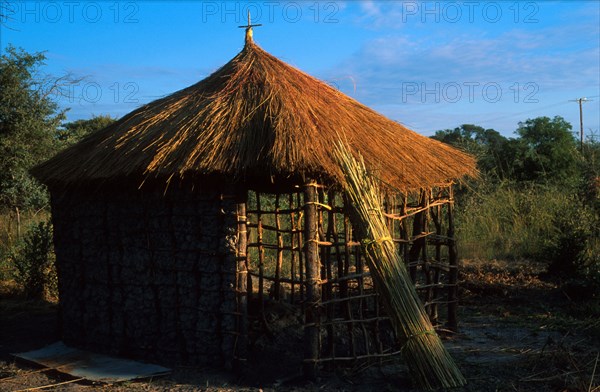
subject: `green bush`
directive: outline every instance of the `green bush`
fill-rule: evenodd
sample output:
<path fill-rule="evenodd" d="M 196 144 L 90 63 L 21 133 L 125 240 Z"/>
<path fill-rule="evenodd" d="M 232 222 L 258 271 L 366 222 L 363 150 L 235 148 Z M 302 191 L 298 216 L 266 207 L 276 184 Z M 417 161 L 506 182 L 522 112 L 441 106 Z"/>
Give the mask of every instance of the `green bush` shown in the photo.
<path fill-rule="evenodd" d="M 580 202 L 574 202 L 565 206 L 561 212 L 556 214 L 553 220 L 555 227 L 554 235 L 547 239 L 542 255 L 549 264 L 549 272 L 555 275 L 570 276 L 585 274 L 599 264 L 598 255 L 593 251 L 597 246 L 594 232 L 599 221 L 592 210 Z"/>
<path fill-rule="evenodd" d="M 563 289 L 570 298 L 578 300 L 600 299 L 600 241 L 599 236 L 600 218 L 594 209 L 580 203 L 578 206 L 572 205 L 561 214 L 556 217 L 555 221 L 557 229 L 556 235 L 548 240 L 544 255 L 549 263 L 548 272 L 561 279 Z"/>
<path fill-rule="evenodd" d="M 57 294 L 57 279 L 54 261 L 55 261 L 52 242 L 52 226 L 50 222 L 40 222 L 36 225 L 32 225 L 22 240 L 9 255 L 9 259 L 12 263 L 13 267 L 13 277 L 15 281 L 21 288 L 26 297 L 33 299 L 55 298 Z"/>
<path fill-rule="evenodd" d="M 485 259 L 538 259 L 547 245 L 547 239 L 555 237 L 554 217 L 571 201 L 569 195 L 555 187 L 532 184 L 527 185 L 504 182 L 500 184 L 486 183 L 472 190 L 458 201 L 457 232 L 460 247 L 461 257 Z"/>
<path fill-rule="evenodd" d="M 600 297 L 600 213 L 592 204 L 585 202 L 576 188 L 533 184 L 526 185 L 506 182 L 498 185 L 485 184 L 463 196 L 459 204 L 457 220 L 460 257 L 486 259 L 526 259 L 546 264 L 549 274 L 561 279 L 565 289 L 569 289 L 573 296 L 583 298 Z"/>

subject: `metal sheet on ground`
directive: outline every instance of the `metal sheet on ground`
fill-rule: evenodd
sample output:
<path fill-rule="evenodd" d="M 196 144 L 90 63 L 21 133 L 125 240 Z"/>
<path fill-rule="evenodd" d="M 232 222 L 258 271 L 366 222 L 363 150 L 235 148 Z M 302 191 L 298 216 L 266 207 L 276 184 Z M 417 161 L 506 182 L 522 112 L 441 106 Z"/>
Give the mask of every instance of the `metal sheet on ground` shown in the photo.
<path fill-rule="evenodd" d="M 55 370 L 92 381 L 113 382 L 118 382 L 169 374 L 171 369 L 156 365 L 143 363 L 131 360 L 117 358 L 69 347 L 62 342 L 58 342 L 41 349 L 22 353 L 12 354 L 13 356 L 30 361 Z"/>

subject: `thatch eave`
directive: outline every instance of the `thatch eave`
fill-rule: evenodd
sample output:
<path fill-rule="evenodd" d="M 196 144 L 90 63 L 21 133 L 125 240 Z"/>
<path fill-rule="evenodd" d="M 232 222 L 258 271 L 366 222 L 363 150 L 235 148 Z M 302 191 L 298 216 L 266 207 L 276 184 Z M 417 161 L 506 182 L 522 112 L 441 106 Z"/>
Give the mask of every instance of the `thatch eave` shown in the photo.
<path fill-rule="evenodd" d="M 218 175 L 224 176 L 233 182 L 244 183 L 249 179 L 267 184 L 274 178 L 306 178 L 310 176 L 329 178 L 332 182 L 343 183 L 344 178 L 332 155 L 332 146 L 340 138 L 346 141 L 351 151 L 363 156 L 368 168 L 379 175 L 383 183 L 402 191 L 446 183 L 477 173 L 474 158 L 454 148 L 420 135 L 381 115 L 328 85 L 275 58 L 250 41 L 239 54 L 207 78 L 191 86 L 140 107 L 105 129 L 98 131 L 31 171 L 42 183 L 66 186 L 71 183 L 106 181 L 116 177 L 157 178 L 166 179 Z"/>

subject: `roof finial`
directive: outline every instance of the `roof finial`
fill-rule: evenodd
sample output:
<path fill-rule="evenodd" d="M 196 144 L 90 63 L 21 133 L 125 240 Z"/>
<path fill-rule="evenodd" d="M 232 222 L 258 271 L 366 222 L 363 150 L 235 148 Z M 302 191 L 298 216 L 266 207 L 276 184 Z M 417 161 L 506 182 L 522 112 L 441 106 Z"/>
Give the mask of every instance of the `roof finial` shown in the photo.
<path fill-rule="evenodd" d="M 237 26 L 240 28 L 244 28 L 246 29 L 245 42 L 247 44 L 253 42 L 253 36 L 252 27 L 261 26 L 263 25 L 261 24 L 254 24 L 254 26 L 251 22 L 251 17 L 250 10 L 248 10 L 248 24 L 244 26 Z"/>

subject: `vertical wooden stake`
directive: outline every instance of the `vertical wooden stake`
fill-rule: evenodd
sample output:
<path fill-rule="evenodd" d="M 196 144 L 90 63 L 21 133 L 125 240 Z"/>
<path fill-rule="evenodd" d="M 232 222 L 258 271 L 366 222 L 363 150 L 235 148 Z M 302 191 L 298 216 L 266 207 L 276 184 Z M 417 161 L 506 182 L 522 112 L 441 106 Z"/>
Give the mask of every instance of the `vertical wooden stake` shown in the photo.
<path fill-rule="evenodd" d="M 454 227 L 454 221 L 453 212 L 454 208 L 453 189 L 451 184 L 449 190 L 448 217 L 448 228 L 449 264 L 449 277 L 448 300 L 448 328 L 456 332 L 458 329 L 457 313 L 458 303 L 458 258 Z"/>
<path fill-rule="evenodd" d="M 276 225 L 277 245 L 277 254 L 275 275 L 274 288 L 273 295 L 274 293 L 274 299 L 279 301 L 282 297 L 281 292 L 281 281 L 280 283 L 282 269 L 283 259 L 283 238 L 281 230 L 280 215 L 280 195 L 277 193 L 275 201 L 275 221 Z"/>
<path fill-rule="evenodd" d="M 344 214 L 343 218 L 344 230 L 344 248 L 343 271 L 342 276 L 347 276 L 350 270 L 351 258 L 352 229 L 348 213 L 350 206 L 347 196 L 344 193 L 343 200 L 343 208 Z M 350 354 L 352 357 L 356 357 L 356 347 L 354 329 L 354 322 L 348 322 L 348 331 L 350 347 Z M 340 281 L 340 298 L 348 298 L 348 280 Z M 350 301 L 345 301 L 344 306 L 345 318 L 352 321 L 353 317 L 352 307 Z"/>
<path fill-rule="evenodd" d="M 423 261 L 422 270 L 425 276 L 425 283 L 428 287 L 425 292 L 424 301 L 424 305 L 427 312 L 431 310 L 431 305 L 425 305 L 431 301 L 433 292 L 431 287 L 432 281 L 431 277 L 432 273 L 427 250 L 428 244 L 428 240 L 425 236 L 422 243 L 422 259 Z M 422 207 L 427 209 L 423 213 L 422 233 L 429 233 L 429 222 L 431 213 L 429 205 L 430 205 L 430 199 L 432 195 L 431 189 L 425 189 L 422 191 L 423 197 Z"/>
<path fill-rule="evenodd" d="M 405 219 L 400 223 L 401 239 L 405 240 L 405 244 L 402 244 L 401 252 L 403 257 L 408 269 L 408 267 L 410 260 L 409 242 L 410 238 L 409 230 L 408 225 L 408 221 L 409 220 Z M 401 206 L 400 211 L 401 216 L 405 216 L 407 214 L 408 202 L 408 195 L 406 192 L 403 196 L 403 201 Z"/>
<path fill-rule="evenodd" d="M 244 200 L 240 200 L 237 205 L 237 232 L 238 236 L 237 251 L 237 267 L 236 282 L 237 284 L 236 291 L 238 302 L 238 323 L 237 327 L 239 335 L 236 344 L 234 355 L 234 368 L 238 371 L 242 370 L 243 364 L 247 357 L 247 333 L 248 329 L 247 288 L 248 271 L 247 258 L 247 228 L 246 201 L 244 197 Z"/>
<path fill-rule="evenodd" d="M 290 286 L 290 302 L 294 304 L 295 296 L 295 280 L 297 279 L 296 275 L 295 264 L 295 258 L 296 252 L 295 248 L 296 242 L 296 233 L 295 214 L 294 209 L 293 194 L 289 194 L 290 225 L 291 228 L 290 241 L 291 250 L 290 255 L 290 275 L 291 281 Z"/>
<path fill-rule="evenodd" d="M 419 259 L 423 249 L 425 246 L 425 238 L 418 238 L 413 241 L 409 251 L 409 264 L 410 262 L 409 270 L 410 276 L 413 283 L 417 283 L 417 269 L 419 264 Z M 425 213 L 426 212 L 422 211 L 415 214 L 413 222 L 412 237 L 417 237 L 424 233 Z M 422 190 L 419 197 L 419 207 L 423 207 L 425 202 L 424 200 L 425 196 L 424 191 Z"/>
<path fill-rule="evenodd" d="M 324 297 L 326 301 L 331 300 L 334 295 L 333 285 L 330 281 L 334 278 L 334 273 L 332 265 L 332 250 L 335 249 L 336 256 L 338 255 L 337 244 L 337 238 L 335 226 L 335 213 L 332 207 L 327 214 L 327 227 L 325 237 L 325 241 L 331 242 L 335 244 L 334 247 L 326 247 L 324 254 L 325 260 L 321 260 L 325 262 L 326 272 L 325 278 L 327 279 L 327 283 L 324 285 L 325 293 Z M 329 324 L 327 327 L 327 353 L 335 359 L 335 330 L 333 324 Z M 329 321 L 334 319 L 335 309 L 334 310 L 335 305 L 330 303 L 326 307 L 326 320 Z M 335 195 L 331 192 L 327 192 L 327 201 L 324 194 L 321 195 L 323 199 L 322 202 L 333 207 L 335 202 L 334 199 Z M 335 367 L 335 362 L 332 362 L 330 366 Z M 321 220 L 321 224 L 324 224 L 324 220 L 322 216 Z"/>
<path fill-rule="evenodd" d="M 310 380 L 315 380 L 317 376 L 317 363 L 319 356 L 319 345 L 320 325 L 319 309 L 321 297 L 319 257 L 318 236 L 318 213 L 317 204 L 318 200 L 317 185 L 316 181 L 309 181 L 304 188 L 304 200 L 305 204 L 304 209 L 305 214 L 304 221 L 304 226 L 305 236 L 304 240 L 306 271 L 306 299 L 307 305 L 305 309 L 305 318 L 304 341 L 304 377 Z"/>
<path fill-rule="evenodd" d="M 436 234 L 438 237 L 435 242 L 435 262 L 442 264 L 441 237 L 443 234 L 442 228 L 442 224 L 443 210 L 441 205 L 436 207 L 435 213 L 432 213 L 433 221 L 436 228 Z M 439 267 L 435 267 L 433 275 L 433 283 L 437 285 L 433 288 L 433 297 L 436 301 L 438 298 L 440 289 L 436 286 L 440 283 L 440 273 L 441 271 Z M 431 306 L 429 315 L 433 324 L 436 325 L 438 321 L 438 304 L 434 302 Z"/>
<path fill-rule="evenodd" d="M 261 318 L 264 318 L 264 254 L 263 233 L 262 212 L 260 198 L 261 197 L 259 192 L 256 192 L 257 214 L 257 239 L 258 247 L 259 269 L 258 296 L 258 311 Z"/>
<path fill-rule="evenodd" d="M 297 192 L 296 195 L 296 207 L 300 212 L 298 217 L 297 226 L 297 243 L 300 250 L 298 253 L 298 269 L 299 281 L 304 282 L 305 280 L 305 273 L 304 254 L 305 250 L 303 247 L 304 242 L 303 233 L 303 217 L 304 211 L 300 211 L 305 207 L 300 203 L 304 202 L 303 196 L 301 199 L 302 192 Z M 300 293 L 299 299 L 301 304 L 301 308 L 304 313 L 306 306 L 306 286 L 302 283 L 300 286 Z"/>

